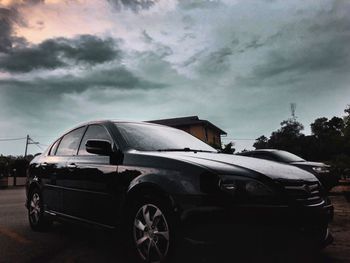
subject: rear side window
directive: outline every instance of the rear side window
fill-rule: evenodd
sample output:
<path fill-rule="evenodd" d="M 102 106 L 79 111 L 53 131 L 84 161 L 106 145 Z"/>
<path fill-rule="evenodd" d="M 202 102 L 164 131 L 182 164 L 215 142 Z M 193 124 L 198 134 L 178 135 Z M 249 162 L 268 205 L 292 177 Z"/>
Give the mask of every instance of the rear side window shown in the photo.
<path fill-rule="evenodd" d="M 57 150 L 56 155 L 75 155 L 77 152 L 81 138 L 85 129 L 85 127 L 82 127 L 72 131 L 64 136 L 61 141 L 59 145 Z"/>
<path fill-rule="evenodd" d="M 112 143 L 111 139 L 107 131 L 103 126 L 99 125 L 90 125 L 87 130 L 84 136 L 81 144 L 79 150 L 78 155 L 94 155 L 92 154 L 87 152 L 86 149 L 86 142 L 89 140 L 95 140 L 93 139 L 101 140 L 105 140 L 110 142 L 111 143 Z"/>
<path fill-rule="evenodd" d="M 50 150 L 49 156 L 50 155 L 55 155 L 56 153 L 56 151 L 60 141 L 60 139 L 56 141 Z"/>

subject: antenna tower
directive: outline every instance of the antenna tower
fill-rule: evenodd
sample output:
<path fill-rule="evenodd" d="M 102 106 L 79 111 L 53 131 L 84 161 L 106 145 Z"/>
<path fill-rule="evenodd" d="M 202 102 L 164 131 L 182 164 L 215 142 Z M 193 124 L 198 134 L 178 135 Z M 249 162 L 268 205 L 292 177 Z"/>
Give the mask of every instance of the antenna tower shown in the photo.
<path fill-rule="evenodd" d="M 296 111 L 296 103 L 290 103 L 291 115 L 293 120 L 296 120 L 297 117 L 295 113 Z"/>

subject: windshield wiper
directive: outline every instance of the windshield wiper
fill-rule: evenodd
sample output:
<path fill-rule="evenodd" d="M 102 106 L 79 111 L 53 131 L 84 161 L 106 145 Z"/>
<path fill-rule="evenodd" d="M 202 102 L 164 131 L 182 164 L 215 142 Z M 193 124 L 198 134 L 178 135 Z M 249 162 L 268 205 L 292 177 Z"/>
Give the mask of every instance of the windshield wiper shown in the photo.
<path fill-rule="evenodd" d="M 186 147 L 184 148 L 171 148 L 161 149 L 157 149 L 157 151 L 162 152 L 168 151 L 171 152 L 183 152 L 181 151 L 186 152 L 195 152 L 193 153 L 200 152 L 206 152 L 211 153 L 209 152 L 213 153 L 215 151 L 201 150 L 193 149 Z"/>

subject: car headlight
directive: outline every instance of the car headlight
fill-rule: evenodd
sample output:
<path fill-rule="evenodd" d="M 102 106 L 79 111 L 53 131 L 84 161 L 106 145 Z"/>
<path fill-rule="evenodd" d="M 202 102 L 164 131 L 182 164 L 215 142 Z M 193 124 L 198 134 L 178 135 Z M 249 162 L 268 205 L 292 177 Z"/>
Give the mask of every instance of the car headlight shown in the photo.
<path fill-rule="evenodd" d="M 273 191 L 270 188 L 264 184 L 256 180 L 248 178 L 230 178 L 233 176 L 229 176 L 225 178 L 222 178 L 219 182 L 219 186 L 222 191 L 233 195 L 238 194 L 245 194 L 251 196 L 269 196 L 273 195 Z"/>
<path fill-rule="evenodd" d="M 317 173 L 327 173 L 331 171 L 326 167 L 312 167 L 312 170 Z"/>

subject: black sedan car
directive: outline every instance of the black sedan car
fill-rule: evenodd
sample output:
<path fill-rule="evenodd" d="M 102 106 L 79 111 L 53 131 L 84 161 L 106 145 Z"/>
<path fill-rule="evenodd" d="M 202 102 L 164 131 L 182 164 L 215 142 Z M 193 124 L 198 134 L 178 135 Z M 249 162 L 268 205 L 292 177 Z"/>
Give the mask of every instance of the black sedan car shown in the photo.
<path fill-rule="evenodd" d="M 292 166 L 269 161 L 219 153 L 213 148 L 185 132 L 164 126 L 147 123 L 103 121 L 96 121 L 80 125 L 61 136 L 42 154 L 33 159 L 28 170 L 27 191 L 27 203 L 29 223 L 33 230 L 39 231 L 47 228 L 53 220 L 67 219 L 87 223 L 112 229 L 122 227 L 134 253 L 141 261 L 154 262 L 163 261 L 173 249 L 175 241 L 187 237 L 198 240 L 212 237 L 210 233 L 223 237 L 229 233 L 227 225 L 235 231 L 243 224 L 249 228 L 256 224 L 288 227 L 308 233 L 318 242 L 325 244 L 331 239 L 328 229 L 328 224 L 333 215 L 333 208 L 318 181 L 312 174 Z"/>
<path fill-rule="evenodd" d="M 263 159 L 270 160 L 287 164 L 293 165 L 314 174 L 319 180 L 322 184 L 326 190 L 329 190 L 337 184 L 339 178 L 335 174 L 331 172 L 330 166 L 320 162 L 313 162 L 307 161 L 296 155 L 286 151 L 274 149 L 258 149 L 258 150 L 242 152 L 243 153 L 238 153 L 238 155 L 251 157 Z"/>

